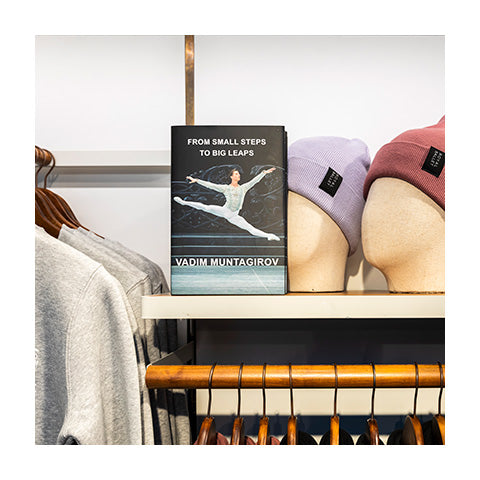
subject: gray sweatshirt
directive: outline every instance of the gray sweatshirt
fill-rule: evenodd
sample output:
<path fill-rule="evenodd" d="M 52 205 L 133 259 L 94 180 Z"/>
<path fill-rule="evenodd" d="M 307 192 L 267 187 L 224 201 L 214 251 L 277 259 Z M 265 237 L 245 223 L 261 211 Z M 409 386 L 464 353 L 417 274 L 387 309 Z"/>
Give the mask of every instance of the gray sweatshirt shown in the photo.
<path fill-rule="evenodd" d="M 37 444 L 142 444 L 142 425 L 136 353 L 131 331 L 128 311 L 129 305 L 121 285 L 98 263 L 47 234 L 42 228 L 35 226 L 35 440 Z"/>
<path fill-rule="evenodd" d="M 83 229 L 81 227 L 72 231 L 74 235 L 86 235 L 94 241 L 116 252 L 148 275 L 151 281 L 153 295 L 170 292 L 162 270 L 156 263 L 116 241 L 106 238 L 102 238 L 90 231 Z M 174 408 L 169 410 L 171 426 L 175 428 L 174 436 L 176 444 L 183 445 L 190 445 L 191 441 L 191 436 L 188 412 L 187 400 L 185 390 L 179 389 L 171 389 L 167 391 L 167 398 L 171 400 Z M 161 329 L 162 332 L 166 331 L 168 342 L 168 353 L 178 348 L 177 320 L 157 320 L 157 324 Z M 154 393 L 158 395 L 159 391 Z"/>
<path fill-rule="evenodd" d="M 76 235 L 74 230 L 63 225 L 58 238 L 62 241 L 84 253 L 94 260 L 102 264 L 108 272 L 118 279 L 123 288 L 132 307 L 139 330 L 144 350 L 145 365 L 153 363 L 160 359 L 168 350 L 166 331 L 162 332 L 162 325 L 166 328 L 162 323 L 158 327 L 156 321 L 142 319 L 141 311 L 141 300 L 143 295 L 150 295 L 152 290 L 151 282 L 147 275 L 120 255 L 84 235 Z M 173 444 L 177 443 L 175 436 L 175 428 L 171 425 L 169 411 L 173 411 L 173 405 L 169 406 L 169 401 L 165 390 L 148 391 L 144 383 L 144 374 L 143 377 L 143 392 L 147 391 L 143 396 L 144 405 L 147 395 L 150 399 L 155 443 L 160 444 Z"/>
<path fill-rule="evenodd" d="M 148 275 L 152 283 L 152 294 L 155 295 L 163 293 L 169 293 L 169 288 L 163 272 L 161 268 L 157 264 L 146 257 L 131 249 L 125 246 L 121 243 L 105 237 L 105 238 L 100 237 L 91 231 L 86 230 L 80 227 L 73 232 L 73 233 L 86 235 L 99 243 L 103 244 L 121 255 Z"/>

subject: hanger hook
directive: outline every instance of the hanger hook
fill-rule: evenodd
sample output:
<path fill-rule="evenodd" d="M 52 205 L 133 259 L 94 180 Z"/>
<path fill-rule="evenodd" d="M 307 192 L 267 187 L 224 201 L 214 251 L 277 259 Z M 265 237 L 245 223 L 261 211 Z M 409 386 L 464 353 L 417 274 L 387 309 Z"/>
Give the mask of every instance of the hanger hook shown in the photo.
<path fill-rule="evenodd" d="M 265 390 L 266 376 L 266 369 L 267 363 L 264 363 L 262 377 L 262 384 L 263 404 L 263 417 L 267 416 L 266 415 L 266 394 Z"/>
<path fill-rule="evenodd" d="M 440 373 L 440 389 L 438 401 L 438 415 L 441 415 L 441 403 L 442 395 L 444 387 L 444 376 L 443 372 L 442 363 L 438 361 L 437 364 L 439 365 Z"/>
<path fill-rule="evenodd" d="M 419 374 L 418 363 L 416 362 L 415 361 L 416 378 L 415 385 L 414 406 L 413 412 L 413 416 L 416 416 L 417 398 L 418 394 L 419 382 Z"/>
<path fill-rule="evenodd" d="M 216 365 L 217 365 L 216 361 L 212 366 L 210 371 L 208 383 L 208 393 L 209 395 L 208 402 L 207 417 L 210 417 L 211 406 L 212 394 L 211 392 L 212 384 L 213 373 Z"/>
<path fill-rule="evenodd" d="M 35 159 L 35 163 L 37 163 L 37 155 L 41 160 L 38 165 L 39 165 L 38 169 L 36 170 L 35 177 L 35 187 L 39 186 L 38 185 L 38 176 L 40 171 L 45 165 L 45 154 L 44 150 L 39 147 L 35 146 L 35 151 L 36 155 Z"/>
<path fill-rule="evenodd" d="M 337 367 L 336 363 L 334 363 L 335 375 L 335 383 L 334 402 L 334 416 L 338 415 L 337 414 L 337 401 L 338 383 L 338 374 Z"/>
<path fill-rule="evenodd" d="M 294 415 L 294 410 L 293 391 L 293 383 L 292 370 L 292 366 L 290 362 L 289 364 L 289 377 L 290 389 L 290 393 L 291 413 L 291 417 L 295 416 Z"/>
<path fill-rule="evenodd" d="M 38 185 L 38 176 L 40 171 L 43 167 L 43 165 L 40 165 L 36 171 L 35 176 L 35 186 L 37 189 Z"/>
<path fill-rule="evenodd" d="M 55 166 L 56 165 L 56 161 L 54 156 L 50 151 L 45 149 L 45 152 L 51 157 L 52 165 L 51 167 L 45 175 L 44 178 L 44 187 L 46 190 L 47 186 L 47 178 Z"/>
<path fill-rule="evenodd" d="M 241 416 L 240 415 L 241 395 L 241 383 L 243 367 L 244 363 L 242 362 L 240 365 L 239 371 L 238 382 L 238 400 L 237 417 Z"/>
<path fill-rule="evenodd" d="M 372 421 L 374 418 L 374 403 L 375 399 L 376 381 L 376 375 L 375 366 L 373 362 L 371 362 L 373 377 L 373 386 L 371 402 L 371 415 Z"/>

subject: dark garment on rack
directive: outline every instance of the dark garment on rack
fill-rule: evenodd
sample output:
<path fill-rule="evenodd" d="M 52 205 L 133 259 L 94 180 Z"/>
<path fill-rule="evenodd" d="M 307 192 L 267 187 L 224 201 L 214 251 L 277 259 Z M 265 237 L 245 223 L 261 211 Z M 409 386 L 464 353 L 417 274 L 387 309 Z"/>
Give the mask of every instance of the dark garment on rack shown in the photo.
<path fill-rule="evenodd" d="M 424 445 L 436 445 L 434 444 L 442 445 L 441 440 L 435 439 L 432 429 L 432 420 L 422 423 L 422 428 L 424 440 Z M 397 429 L 390 434 L 387 441 L 387 445 L 404 445 L 402 438 L 403 429 Z"/>
<path fill-rule="evenodd" d="M 267 445 L 280 445 L 280 440 L 273 436 L 269 436 L 267 441 Z M 254 445 L 258 445 L 258 443 L 254 443 Z"/>
<path fill-rule="evenodd" d="M 402 439 L 402 434 L 403 430 L 401 429 L 397 429 L 390 434 L 387 440 L 387 445 L 401 445 L 403 444 Z"/>
<path fill-rule="evenodd" d="M 339 431 L 339 445 L 354 445 L 354 443 L 353 439 L 349 433 L 344 430 L 340 428 Z M 330 445 L 330 430 L 328 430 L 322 437 L 319 443 L 319 445 Z"/>
<path fill-rule="evenodd" d="M 431 420 L 425 421 L 427 422 L 422 423 L 422 428 L 424 440 L 424 444 L 427 445 L 443 445 L 441 437 L 440 438 L 436 435 L 434 433 L 433 425 L 433 421 Z"/>
<path fill-rule="evenodd" d="M 229 445 L 229 443 L 226 437 L 222 434 L 218 432 L 217 433 L 217 437 L 216 445 Z M 198 440 L 196 440 L 194 444 L 194 445 L 198 445 Z"/>
<path fill-rule="evenodd" d="M 363 432 L 362 436 L 361 434 L 357 440 L 356 445 L 370 445 L 370 441 L 367 434 Z M 379 441 L 379 445 L 384 445 L 384 443 L 380 438 Z"/>
<path fill-rule="evenodd" d="M 297 438 L 297 445 L 319 445 L 316 441 L 311 435 L 307 433 L 302 431 L 298 431 Z M 288 445 L 287 440 L 287 435 L 285 435 L 282 439 L 280 443 L 280 445 Z"/>

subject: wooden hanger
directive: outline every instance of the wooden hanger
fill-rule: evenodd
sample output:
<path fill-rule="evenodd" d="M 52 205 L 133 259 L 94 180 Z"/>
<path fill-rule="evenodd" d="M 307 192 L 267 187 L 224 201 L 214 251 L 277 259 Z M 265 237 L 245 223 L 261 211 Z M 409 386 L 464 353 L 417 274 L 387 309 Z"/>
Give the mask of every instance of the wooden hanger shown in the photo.
<path fill-rule="evenodd" d="M 53 154 L 48 150 L 42 149 L 47 159 L 45 166 L 52 163 L 51 167 L 44 177 L 44 185 L 42 191 L 48 199 L 55 208 L 64 219 L 72 225 L 71 228 L 77 228 L 81 226 L 80 222 L 78 221 L 73 212 L 66 201 L 59 195 L 50 190 L 47 189 L 47 180 L 48 176 L 54 168 L 56 164 L 56 160 Z"/>
<path fill-rule="evenodd" d="M 209 377 L 208 386 L 209 398 L 208 402 L 207 415 L 202 423 L 197 441 L 197 445 L 217 445 L 217 434 L 215 422 L 214 418 L 210 415 L 211 409 L 211 388 L 214 369 L 216 365 L 216 361 L 212 366 Z"/>
<path fill-rule="evenodd" d="M 44 184 L 43 188 L 38 188 L 38 169 L 36 176 L 36 190 L 37 196 L 41 196 L 48 206 L 48 209 L 60 224 L 64 224 L 71 228 L 77 228 L 81 226 L 66 202 L 58 195 L 47 189 L 47 179 L 49 175 L 54 168 L 56 164 L 55 158 L 52 153 L 45 149 L 40 149 L 36 146 L 36 162 L 40 164 L 40 168 L 48 165 L 52 162 L 52 165 L 44 177 Z"/>
<path fill-rule="evenodd" d="M 367 421 L 367 432 L 370 445 L 379 445 L 380 443 L 379 430 L 377 422 L 374 416 L 374 404 L 376 385 L 376 373 L 374 364 L 372 362 L 373 385 L 371 405 L 371 417 Z"/>
<path fill-rule="evenodd" d="M 62 224 L 51 210 L 51 209 L 48 203 L 37 187 L 38 176 L 39 172 L 43 166 L 41 163 L 36 172 L 35 179 L 35 223 L 39 226 L 45 229 L 46 232 L 58 239 L 58 237 Z"/>
<path fill-rule="evenodd" d="M 38 218 L 39 225 L 43 227 L 51 234 L 57 237 L 62 225 L 66 224 L 66 220 L 52 203 L 44 190 L 38 187 L 38 177 L 40 170 L 50 162 L 50 160 L 40 148 L 37 152 L 37 146 L 36 148 L 36 162 L 39 166 L 35 175 L 35 206 L 36 222 Z M 53 167 L 52 167 L 45 177 L 45 183 L 48 175 L 51 171 Z"/>
<path fill-rule="evenodd" d="M 58 202 L 59 206 L 65 213 L 68 219 L 79 227 L 81 227 L 87 230 L 78 220 L 73 211 L 65 200 L 61 196 L 56 193 L 52 191 L 47 189 L 46 178 L 50 172 L 49 171 L 45 177 L 44 188 L 46 192 L 50 197 Z M 54 155 L 50 151 L 45 149 L 45 152 L 51 156 L 53 162 L 53 166 L 55 166 L 56 162 Z"/>
<path fill-rule="evenodd" d="M 241 396 L 241 381 L 243 368 L 243 364 L 242 362 L 239 368 L 238 385 L 238 396 L 237 415 L 234 420 L 231 439 L 231 445 L 246 445 L 246 440 L 244 430 L 244 419 L 240 416 Z"/>
<path fill-rule="evenodd" d="M 265 388 L 266 372 L 266 368 L 267 364 L 265 363 L 263 367 L 262 380 L 263 405 L 263 415 L 259 423 L 259 430 L 257 440 L 257 445 L 271 445 L 270 429 L 269 424 L 269 419 L 266 415 L 266 395 Z"/>
<path fill-rule="evenodd" d="M 339 418 L 337 414 L 337 401 L 338 383 L 338 379 L 337 366 L 334 362 L 335 374 L 335 381 L 334 404 L 334 414 L 330 420 L 330 445 L 340 445 L 340 435 Z"/>
<path fill-rule="evenodd" d="M 375 367 L 373 363 L 371 363 L 372 367 L 373 381 L 373 386 L 371 404 L 371 415 L 367 422 L 366 431 L 357 439 L 357 444 L 364 445 L 366 444 L 371 445 L 383 445 L 383 443 L 380 439 L 379 434 L 379 430 L 377 422 L 374 416 L 374 405 L 376 385 L 376 376 Z"/>
<path fill-rule="evenodd" d="M 418 364 L 415 361 L 416 377 L 416 383 L 414 401 L 414 405 L 413 414 L 407 416 L 403 427 L 401 440 L 402 444 L 407 445 L 424 445 L 424 440 L 422 426 L 416 414 L 416 409 L 418 392 L 419 382 Z"/>
<path fill-rule="evenodd" d="M 333 415 L 330 419 L 330 427 L 328 431 L 323 435 L 320 441 L 320 445 L 353 445 L 354 443 L 353 439 L 349 433 L 344 430 L 340 428 L 340 420 L 337 414 L 337 403 L 338 381 L 338 377 L 337 366 L 334 362 L 335 376 L 334 410 Z"/>
<path fill-rule="evenodd" d="M 294 414 L 293 389 L 292 366 L 289 362 L 289 372 L 290 392 L 291 414 L 288 420 L 287 427 L 287 445 L 297 445 L 298 440 L 297 418 Z"/>
<path fill-rule="evenodd" d="M 76 224 L 69 220 L 69 218 L 59 209 L 57 204 L 53 201 L 51 197 L 49 197 L 43 189 L 36 187 L 36 196 L 43 202 L 50 213 L 60 224 L 63 224 L 71 228 L 78 228 Z"/>
<path fill-rule="evenodd" d="M 38 198 L 36 193 L 35 200 L 35 224 L 43 228 L 47 233 L 56 238 L 58 238 L 60 232 L 61 226 L 58 222 L 47 217 L 43 211 L 44 207 L 40 204 L 40 200 Z"/>
<path fill-rule="evenodd" d="M 435 440 L 435 443 L 445 445 L 445 417 L 441 413 L 441 402 L 442 394 L 444 386 L 444 379 L 443 368 L 441 362 L 437 362 L 439 366 L 440 370 L 440 381 L 441 385 L 440 390 L 438 401 L 438 413 L 432 419 L 432 434 Z"/>

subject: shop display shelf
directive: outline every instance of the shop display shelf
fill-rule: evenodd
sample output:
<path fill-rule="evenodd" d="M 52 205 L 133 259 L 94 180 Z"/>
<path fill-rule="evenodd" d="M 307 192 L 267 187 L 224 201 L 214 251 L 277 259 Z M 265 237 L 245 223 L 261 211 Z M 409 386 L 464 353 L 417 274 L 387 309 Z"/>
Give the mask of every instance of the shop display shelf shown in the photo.
<path fill-rule="evenodd" d="M 445 296 L 441 294 L 400 294 L 383 291 L 349 291 L 337 293 L 289 293 L 285 295 L 208 295 L 189 296 L 168 294 L 142 297 L 142 317 L 148 319 L 158 318 L 201 319 L 252 319 L 256 318 L 269 319 L 311 319 L 334 318 L 351 319 L 374 318 L 443 318 L 445 314 Z"/>

